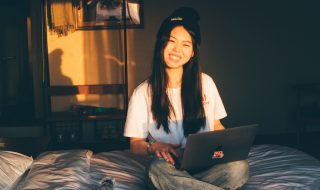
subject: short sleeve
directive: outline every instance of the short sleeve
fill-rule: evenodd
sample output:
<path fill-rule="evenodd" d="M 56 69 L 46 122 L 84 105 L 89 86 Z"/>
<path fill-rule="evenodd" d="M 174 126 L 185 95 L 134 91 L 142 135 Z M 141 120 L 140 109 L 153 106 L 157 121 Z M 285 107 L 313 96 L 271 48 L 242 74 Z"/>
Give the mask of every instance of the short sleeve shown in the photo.
<path fill-rule="evenodd" d="M 204 90 L 208 97 L 206 98 L 210 98 L 207 100 L 212 102 L 209 104 L 213 107 L 209 108 L 212 109 L 214 117 L 214 118 L 212 119 L 217 120 L 221 119 L 227 116 L 227 112 L 226 111 L 223 103 L 217 88 L 216 85 L 211 77 L 205 74 L 204 73 L 205 84 L 205 88 Z"/>
<path fill-rule="evenodd" d="M 148 120 L 148 102 L 147 89 L 146 85 L 139 85 L 134 91 L 130 99 L 128 109 L 127 115 L 124 132 L 124 136 L 128 137 L 143 138 L 147 138 L 148 134 L 147 126 Z"/>

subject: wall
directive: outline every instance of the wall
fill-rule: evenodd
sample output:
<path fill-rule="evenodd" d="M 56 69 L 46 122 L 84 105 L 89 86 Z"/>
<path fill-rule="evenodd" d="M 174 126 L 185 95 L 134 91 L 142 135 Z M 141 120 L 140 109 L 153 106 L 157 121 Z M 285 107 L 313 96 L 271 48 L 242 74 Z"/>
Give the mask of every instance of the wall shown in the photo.
<path fill-rule="evenodd" d="M 143 29 L 128 29 L 129 77 L 129 94 L 141 82 L 147 78 L 150 73 L 155 36 L 162 19 L 169 15 L 176 8 L 182 6 L 191 6 L 198 10 L 201 18 L 200 24 L 202 32 L 201 63 L 204 71 L 213 77 L 218 87 L 228 113 L 228 117 L 222 121 L 227 126 L 232 126 L 250 123 L 260 123 L 259 133 L 273 133 L 292 132 L 296 126 L 295 117 L 296 100 L 292 86 L 299 83 L 320 82 L 319 67 L 319 59 L 316 55 L 319 39 L 318 35 L 319 29 L 318 14 L 312 4 L 304 4 L 293 1 L 281 1 L 281 3 L 272 1 L 243 1 L 235 2 L 195 0 L 158 0 L 148 1 L 144 0 L 145 25 Z M 66 37 L 59 38 L 48 34 L 48 40 L 51 74 L 51 84 L 71 83 L 76 84 L 84 84 L 120 82 L 123 76 L 114 74 L 120 71 L 123 63 L 123 53 L 119 51 L 121 44 L 121 32 L 113 30 L 100 30 L 98 31 L 77 31 Z M 101 99 L 101 97 L 77 97 L 77 101 L 99 105 L 109 103 L 110 99 Z M 67 109 L 66 100 L 56 100 L 55 109 L 59 110 Z M 54 51 L 59 51 L 63 54 L 54 55 Z M 118 105 L 121 100 L 113 101 Z"/>

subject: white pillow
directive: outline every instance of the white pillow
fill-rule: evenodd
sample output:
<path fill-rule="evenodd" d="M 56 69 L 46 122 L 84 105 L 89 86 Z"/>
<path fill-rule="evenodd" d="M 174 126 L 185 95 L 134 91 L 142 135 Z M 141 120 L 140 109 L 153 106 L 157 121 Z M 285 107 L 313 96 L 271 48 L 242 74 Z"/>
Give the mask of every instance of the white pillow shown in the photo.
<path fill-rule="evenodd" d="M 0 189 L 7 189 L 23 174 L 32 163 L 33 162 L 33 158 L 27 156 L 20 153 L 9 151 L 0 151 Z"/>

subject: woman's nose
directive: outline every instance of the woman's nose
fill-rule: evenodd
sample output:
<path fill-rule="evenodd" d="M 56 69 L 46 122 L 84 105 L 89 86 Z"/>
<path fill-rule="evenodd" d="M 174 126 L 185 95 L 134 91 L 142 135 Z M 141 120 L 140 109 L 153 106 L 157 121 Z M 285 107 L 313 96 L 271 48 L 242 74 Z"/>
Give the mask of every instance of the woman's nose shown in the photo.
<path fill-rule="evenodd" d="M 179 44 L 175 44 L 173 50 L 177 52 L 179 52 L 181 50 L 181 46 Z"/>

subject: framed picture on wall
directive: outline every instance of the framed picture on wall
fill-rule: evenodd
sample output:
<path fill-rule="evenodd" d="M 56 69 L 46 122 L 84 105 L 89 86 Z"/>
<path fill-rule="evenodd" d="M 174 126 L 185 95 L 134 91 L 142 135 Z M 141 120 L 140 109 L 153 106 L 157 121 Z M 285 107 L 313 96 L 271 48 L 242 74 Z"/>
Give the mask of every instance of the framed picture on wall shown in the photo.
<path fill-rule="evenodd" d="M 76 11 L 76 29 L 79 30 L 105 29 L 117 29 L 126 27 L 129 28 L 143 28 L 143 0 L 78 0 L 78 3 Z M 124 21 L 124 15 L 126 18 Z"/>

